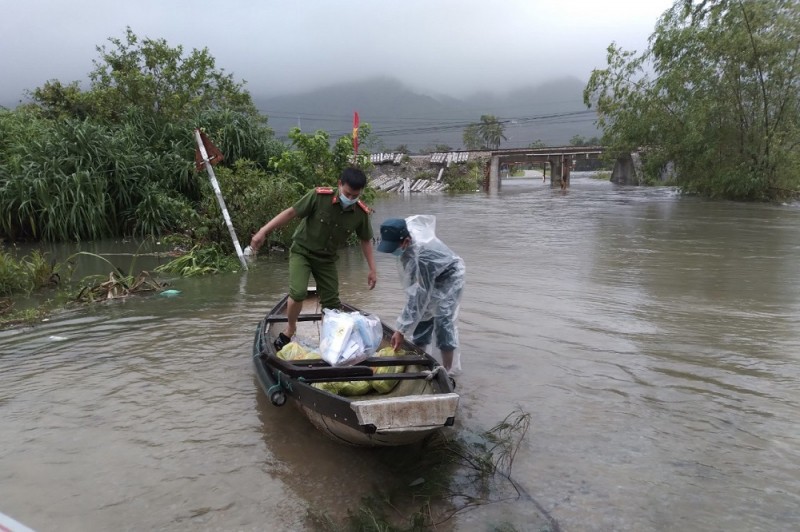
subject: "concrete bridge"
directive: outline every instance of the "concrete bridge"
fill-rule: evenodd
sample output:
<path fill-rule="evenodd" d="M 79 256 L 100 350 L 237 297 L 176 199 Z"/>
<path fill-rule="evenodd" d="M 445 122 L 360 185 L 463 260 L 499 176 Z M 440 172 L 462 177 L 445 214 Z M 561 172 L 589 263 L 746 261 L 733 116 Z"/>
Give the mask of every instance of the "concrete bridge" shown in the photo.
<path fill-rule="evenodd" d="M 597 159 L 604 153 L 604 146 L 566 146 L 562 147 L 526 148 L 495 150 L 490 152 L 490 162 L 484 185 L 485 191 L 496 192 L 501 188 L 500 169 L 501 165 L 521 164 L 542 164 L 546 175 L 547 167 L 550 166 L 551 187 L 565 188 L 569 186 L 570 173 L 578 159 Z"/>
<path fill-rule="evenodd" d="M 600 159 L 605 150 L 604 146 L 563 146 L 561 147 L 524 148 L 472 151 L 456 151 L 437 153 L 424 156 L 413 156 L 412 159 L 422 159 L 426 164 L 438 169 L 438 176 L 423 183 L 415 183 L 413 190 L 441 190 L 441 178 L 445 167 L 474 160 L 485 161 L 483 186 L 485 191 L 496 192 L 501 188 L 500 167 L 516 164 L 541 164 L 546 177 L 549 166 L 552 187 L 565 188 L 569 186 L 570 174 L 580 160 Z M 636 185 L 642 182 L 640 155 L 638 151 L 619 159 L 615 162 L 610 181 L 619 184 Z M 371 153 L 371 162 L 377 166 L 388 164 L 396 166 L 401 164 L 405 155 L 400 153 Z M 387 176 L 386 190 L 397 188 L 410 178 Z M 673 172 L 671 167 L 664 171 Z M 406 187 L 412 186 L 407 182 Z"/>

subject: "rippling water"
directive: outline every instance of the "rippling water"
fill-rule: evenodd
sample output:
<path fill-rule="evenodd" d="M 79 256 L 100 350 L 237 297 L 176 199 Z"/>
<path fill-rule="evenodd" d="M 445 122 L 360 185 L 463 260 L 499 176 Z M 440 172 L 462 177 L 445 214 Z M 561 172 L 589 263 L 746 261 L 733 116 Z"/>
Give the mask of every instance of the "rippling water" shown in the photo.
<path fill-rule="evenodd" d="M 418 213 L 437 214 L 439 236 L 465 259 L 468 275 L 461 316 L 463 374 L 457 382 L 463 399 L 457 430 L 485 430 L 518 406 L 532 415 L 532 428 L 514 463 L 513 477 L 566 530 L 788 530 L 800 523 L 800 431 L 797 420 L 800 397 L 800 210 L 793 206 L 745 205 L 678 197 L 669 189 L 624 188 L 576 175 L 566 195 L 536 181 L 507 182 L 499 195 L 397 197 L 376 203 L 375 229 L 383 218 Z M 340 517 L 385 474 L 378 452 L 352 449 L 327 441 L 291 409 L 270 406 L 255 382 L 249 357 L 254 326 L 286 288 L 286 260 L 263 257 L 251 272 L 173 283 L 182 293 L 178 298 L 138 298 L 76 311 L 34 327 L 0 333 L 0 510 L 38 530 L 303 530 L 308 505 Z M 403 303 L 393 259 L 379 253 L 379 285 L 366 291 L 366 268 L 356 249 L 342 257 L 343 297 L 392 321 Z M 537 511 L 528 500 L 489 506 L 460 515 L 451 525 L 458 530 L 485 530 L 505 521 L 524 531 Z"/>

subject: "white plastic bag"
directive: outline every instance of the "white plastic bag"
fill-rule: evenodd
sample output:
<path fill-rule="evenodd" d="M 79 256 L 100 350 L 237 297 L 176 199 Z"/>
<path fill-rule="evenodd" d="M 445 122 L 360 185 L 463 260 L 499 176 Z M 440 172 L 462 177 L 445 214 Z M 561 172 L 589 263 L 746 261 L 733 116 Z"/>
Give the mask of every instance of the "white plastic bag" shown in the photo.
<path fill-rule="evenodd" d="M 370 332 L 372 328 L 360 313 L 349 313 L 325 308 L 321 332 L 320 349 L 322 359 L 334 366 L 341 366 L 352 365 L 362 361 L 370 356 L 375 350 L 374 340 Z"/>
<path fill-rule="evenodd" d="M 366 315 L 358 313 L 352 313 L 356 323 L 356 330 L 361 337 L 364 346 L 365 352 L 368 356 L 372 356 L 380 347 L 383 336 L 383 330 L 381 322 L 377 316 L 369 314 Z"/>

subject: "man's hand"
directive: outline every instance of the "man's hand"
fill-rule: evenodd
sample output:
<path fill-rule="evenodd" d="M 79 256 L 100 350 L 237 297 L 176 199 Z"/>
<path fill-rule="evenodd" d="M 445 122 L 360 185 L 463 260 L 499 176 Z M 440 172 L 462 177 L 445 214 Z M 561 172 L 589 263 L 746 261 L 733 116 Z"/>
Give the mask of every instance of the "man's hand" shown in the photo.
<path fill-rule="evenodd" d="M 398 331 L 396 331 L 393 335 L 391 339 L 391 345 L 392 347 L 395 351 L 399 349 L 404 340 L 404 335 Z"/>
<path fill-rule="evenodd" d="M 250 246 L 256 253 L 260 249 L 264 242 L 266 237 L 266 232 L 262 232 L 260 229 L 251 239 Z"/>
<path fill-rule="evenodd" d="M 375 270 L 371 270 L 368 275 L 368 286 L 371 291 L 376 285 L 377 279 L 377 273 Z"/>

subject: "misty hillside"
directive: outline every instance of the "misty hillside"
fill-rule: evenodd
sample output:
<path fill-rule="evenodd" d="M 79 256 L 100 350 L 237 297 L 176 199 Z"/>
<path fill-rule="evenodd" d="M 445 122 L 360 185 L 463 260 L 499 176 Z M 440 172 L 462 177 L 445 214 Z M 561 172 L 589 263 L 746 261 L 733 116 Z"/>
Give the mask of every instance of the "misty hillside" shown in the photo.
<path fill-rule="evenodd" d="M 269 117 L 269 124 L 280 138 L 285 138 L 291 128 L 299 125 L 305 133 L 324 128 L 334 138 L 351 133 L 353 111 L 358 111 L 361 123 L 370 123 L 379 145 L 369 147 L 371 151 L 391 150 L 404 143 L 414 152 L 442 143 L 456 149 L 461 149 L 463 128 L 470 123 L 479 121 L 481 115 L 491 114 L 508 121 L 502 148 L 525 147 L 538 139 L 549 145 L 566 145 L 575 134 L 590 137 L 598 135 L 593 114 L 587 113 L 581 97 L 585 84 L 576 78 L 565 78 L 505 93 L 479 93 L 464 99 L 426 95 L 411 89 L 394 79 L 380 78 L 357 83 L 336 85 L 308 92 L 274 97 L 262 97 L 251 91 L 256 107 Z M 566 113 L 580 113 L 574 116 Z"/>

